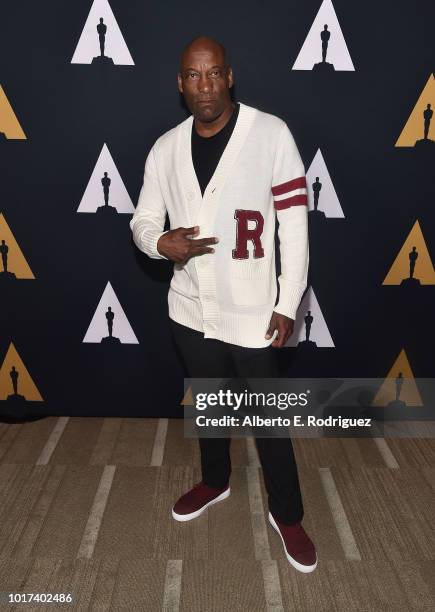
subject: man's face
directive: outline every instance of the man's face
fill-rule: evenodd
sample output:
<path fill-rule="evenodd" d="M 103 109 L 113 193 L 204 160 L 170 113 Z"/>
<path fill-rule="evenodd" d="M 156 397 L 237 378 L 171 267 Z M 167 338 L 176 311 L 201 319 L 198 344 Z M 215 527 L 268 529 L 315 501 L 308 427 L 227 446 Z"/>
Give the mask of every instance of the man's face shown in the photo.
<path fill-rule="evenodd" d="M 178 77 L 178 89 L 184 96 L 186 104 L 194 117 L 203 122 L 210 122 L 217 118 L 231 103 L 230 88 L 233 84 L 232 71 L 230 67 L 227 74 L 224 65 L 224 58 L 219 48 L 209 47 L 203 47 L 190 50 L 184 55 Z"/>

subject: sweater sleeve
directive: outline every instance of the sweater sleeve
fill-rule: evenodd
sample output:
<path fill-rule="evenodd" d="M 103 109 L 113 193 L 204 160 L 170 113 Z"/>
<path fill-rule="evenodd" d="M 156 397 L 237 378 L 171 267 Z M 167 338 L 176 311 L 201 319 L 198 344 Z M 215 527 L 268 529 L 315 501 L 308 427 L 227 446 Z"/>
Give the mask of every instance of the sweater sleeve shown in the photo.
<path fill-rule="evenodd" d="M 305 169 L 294 139 L 286 123 L 283 124 L 278 141 L 273 170 L 272 191 L 276 213 L 279 222 L 278 233 L 280 247 L 281 274 L 278 278 L 280 292 L 278 302 L 273 310 L 295 320 L 298 307 L 307 285 L 309 258 L 308 231 L 308 208 Z"/>
<path fill-rule="evenodd" d="M 143 183 L 140 193 L 138 203 L 132 218 L 129 224 L 132 231 L 134 242 L 139 249 L 151 258 L 156 259 L 166 259 L 157 249 L 157 243 L 160 237 L 167 232 L 163 231 L 166 217 L 166 208 L 161 191 L 157 173 L 155 155 L 153 146 L 148 155 L 145 164 Z"/>

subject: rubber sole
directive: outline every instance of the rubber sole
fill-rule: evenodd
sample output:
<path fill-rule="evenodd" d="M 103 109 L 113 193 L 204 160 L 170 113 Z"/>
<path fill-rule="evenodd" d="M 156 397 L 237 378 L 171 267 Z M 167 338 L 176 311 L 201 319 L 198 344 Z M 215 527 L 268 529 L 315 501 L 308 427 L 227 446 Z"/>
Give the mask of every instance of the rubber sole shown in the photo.
<path fill-rule="evenodd" d="M 184 521 L 188 521 L 198 517 L 210 506 L 229 497 L 230 493 L 230 488 L 229 486 L 227 490 L 226 490 L 218 496 L 207 503 L 199 509 L 191 513 L 187 514 L 177 514 L 172 508 L 172 515 L 175 520 L 183 522 Z"/>
<path fill-rule="evenodd" d="M 284 540 L 280 531 L 273 517 L 269 511 L 269 521 L 280 537 L 283 545 L 284 551 L 289 562 L 294 568 L 301 572 L 305 573 L 309 573 L 315 570 L 317 566 L 318 559 L 317 558 L 317 552 L 316 555 L 316 560 L 315 564 L 309 566 L 301 564 L 292 557 L 288 552 L 286 548 Z"/>

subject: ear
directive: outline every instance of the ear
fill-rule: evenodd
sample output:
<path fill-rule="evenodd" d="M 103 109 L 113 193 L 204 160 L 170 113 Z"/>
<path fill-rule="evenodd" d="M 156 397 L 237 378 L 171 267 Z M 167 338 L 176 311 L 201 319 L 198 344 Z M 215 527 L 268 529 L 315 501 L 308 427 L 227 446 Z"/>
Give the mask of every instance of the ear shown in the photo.
<path fill-rule="evenodd" d="M 233 72 L 231 66 L 229 66 L 228 69 L 227 74 L 227 78 L 229 86 L 230 89 L 232 87 L 234 83 L 234 79 Z"/>
<path fill-rule="evenodd" d="M 178 85 L 178 89 L 180 93 L 184 93 L 183 92 L 182 80 L 181 73 L 178 73 L 177 77 Z"/>

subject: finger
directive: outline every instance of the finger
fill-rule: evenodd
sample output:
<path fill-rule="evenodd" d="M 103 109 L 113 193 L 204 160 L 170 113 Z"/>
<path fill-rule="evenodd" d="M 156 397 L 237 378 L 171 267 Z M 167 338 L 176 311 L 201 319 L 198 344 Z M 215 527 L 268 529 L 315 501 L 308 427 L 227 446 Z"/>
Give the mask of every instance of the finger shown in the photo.
<path fill-rule="evenodd" d="M 205 248 L 209 248 L 208 245 L 210 244 L 214 244 L 208 241 L 204 243 L 198 241 L 193 240 L 189 241 L 189 251 L 192 252 L 197 253 L 201 251 L 201 252 L 214 252 L 214 248 L 213 251 L 202 251 L 200 250 Z"/>
<path fill-rule="evenodd" d="M 208 247 L 192 247 L 190 253 L 195 256 L 202 255 L 208 253 L 214 253 L 215 249 Z"/>
<path fill-rule="evenodd" d="M 198 233 L 199 229 L 199 226 L 192 226 L 194 227 L 186 228 L 183 227 L 179 228 L 183 236 L 184 234 L 184 236 Z"/>
<path fill-rule="evenodd" d="M 283 346 L 285 337 L 285 329 L 283 325 L 278 325 L 277 329 L 278 333 L 275 339 L 272 343 L 272 346 L 276 348 L 280 348 Z"/>
<path fill-rule="evenodd" d="M 270 339 L 272 336 L 276 328 L 276 324 L 273 317 L 272 318 L 270 322 L 265 337 L 266 339 Z"/>
<path fill-rule="evenodd" d="M 191 241 L 194 242 L 196 246 L 197 245 L 201 246 L 202 245 L 214 244 L 220 241 L 219 240 L 217 237 L 209 237 L 207 238 L 195 239 Z"/>

